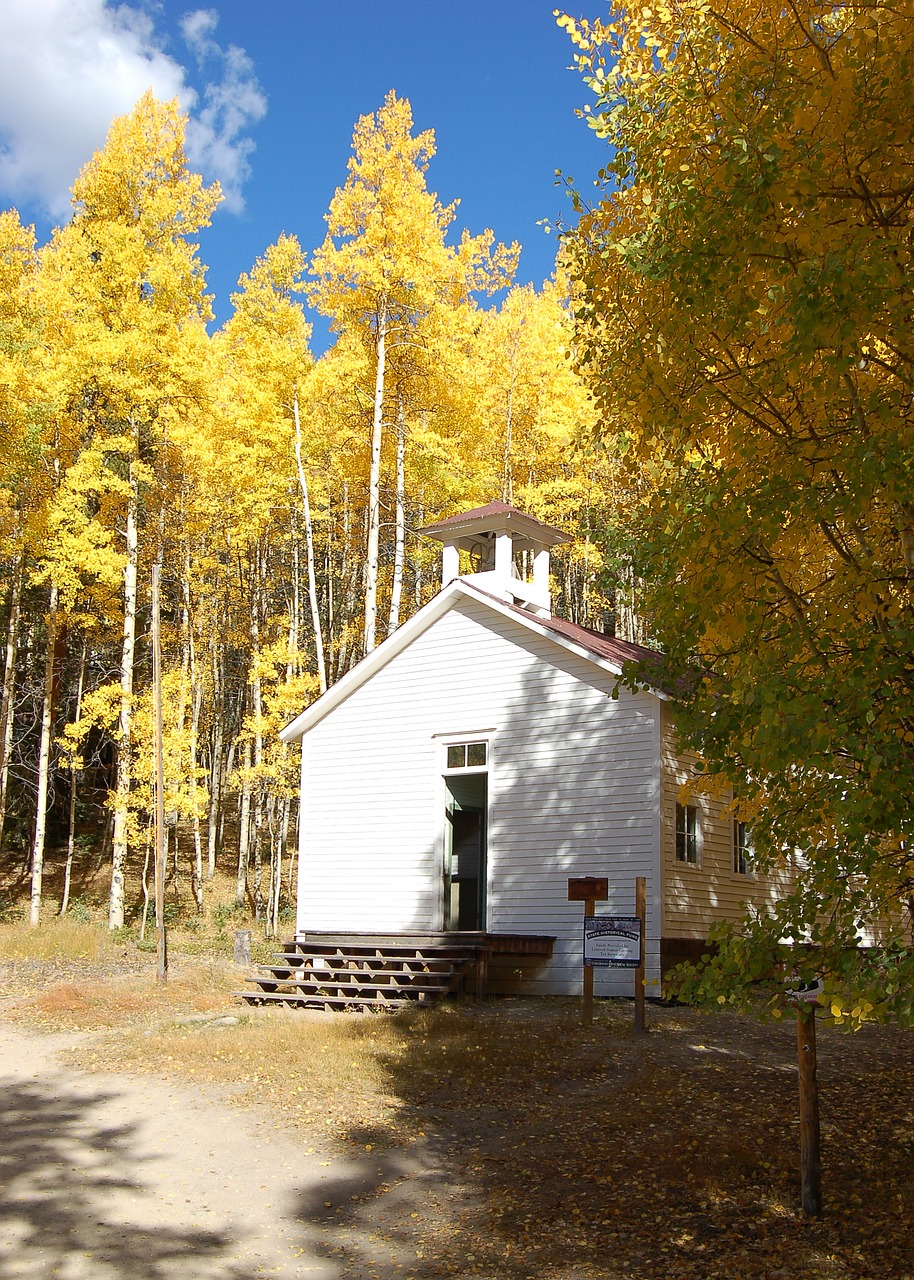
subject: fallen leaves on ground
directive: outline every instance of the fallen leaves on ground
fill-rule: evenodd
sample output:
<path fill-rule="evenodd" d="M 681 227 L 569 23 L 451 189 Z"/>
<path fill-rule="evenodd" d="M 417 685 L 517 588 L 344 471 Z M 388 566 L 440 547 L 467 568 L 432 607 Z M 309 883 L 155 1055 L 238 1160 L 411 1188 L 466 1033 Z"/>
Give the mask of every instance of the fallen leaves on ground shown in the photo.
<path fill-rule="evenodd" d="M 417 1213 L 378 1217 L 379 1202 L 392 1191 L 387 1181 L 331 1210 L 337 1233 L 327 1250 L 358 1274 L 372 1275 L 384 1253 L 410 1259 L 403 1277 L 476 1276 L 522 1280 L 914 1280 L 914 1075 L 910 1033 L 871 1026 L 852 1036 L 823 1025 L 819 1047 L 825 1213 L 810 1221 L 799 1210 L 796 1044 L 793 1026 L 765 1025 L 727 1014 L 710 1017 L 679 1009 L 651 1009 L 649 1035 L 634 1035 L 630 1004 L 602 1002 L 593 1028 L 583 1030 L 573 1002 L 504 1000 L 393 1017 L 292 1014 L 241 1018 L 237 1025 L 171 1022 L 98 1040 L 82 1052 L 84 1066 L 178 1073 L 192 1081 L 232 1087 L 240 1104 L 271 1109 L 278 1122 L 298 1127 L 306 1151 L 342 1145 L 369 1168 L 387 1146 L 415 1144 L 440 1172 Z"/>
<path fill-rule="evenodd" d="M 592 1031 L 582 1030 L 574 1013 L 551 1002 L 492 1005 L 482 1014 L 439 1014 L 416 1026 L 414 1052 L 389 1066 L 407 1119 L 422 1125 L 432 1141 L 462 1166 L 469 1212 L 454 1215 L 454 1201 L 429 1207 L 422 1231 L 424 1275 L 468 1274 L 561 1280 L 631 1277 L 641 1280 L 760 1280 L 910 1280 L 914 1275 L 914 1080 L 910 1034 L 890 1028 L 868 1028 L 854 1036 L 824 1026 L 820 1035 L 819 1073 L 822 1096 L 824 1215 L 809 1221 L 799 1209 L 796 1041 L 793 1027 L 766 1026 L 730 1015 L 706 1017 L 685 1010 L 655 1009 L 649 1036 L 635 1036 L 626 1004 L 605 1004 Z"/>

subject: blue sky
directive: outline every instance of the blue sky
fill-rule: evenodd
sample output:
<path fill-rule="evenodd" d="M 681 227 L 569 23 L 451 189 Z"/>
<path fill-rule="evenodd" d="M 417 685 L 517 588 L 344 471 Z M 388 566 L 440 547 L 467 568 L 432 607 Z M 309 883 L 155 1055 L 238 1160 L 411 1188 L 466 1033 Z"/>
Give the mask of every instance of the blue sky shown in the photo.
<path fill-rule="evenodd" d="M 0 207 L 16 206 L 44 240 L 51 226 L 67 216 L 67 191 L 82 164 L 103 141 L 108 124 L 151 86 L 160 97 L 179 96 L 192 121 L 188 147 L 196 168 L 222 181 L 229 198 L 200 242 L 218 321 L 224 320 L 238 275 L 283 231 L 297 235 L 307 253 L 324 239 L 324 216 L 334 190 L 344 181 L 353 125 L 360 115 L 377 110 L 390 88 L 412 103 L 416 130 L 434 128 L 439 151 L 429 167 L 428 182 L 444 203 L 460 198 L 455 230 L 491 228 L 499 239 L 523 244 L 518 280 L 539 285 L 552 271 L 556 241 L 536 223 L 572 212 L 553 172 L 562 168 L 585 192 L 605 158 L 603 146 L 573 111 L 588 95 L 572 63 L 572 46 L 553 18 L 554 0 L 229 0 L 196 7 L 192 3 L 89 0 L 6 0 L 0 59 Z M 325 326 L 316 324 L 315 348 L 327 342 Z M 592 18 L 606 9 L 595 0 L 583 12 Z"/>

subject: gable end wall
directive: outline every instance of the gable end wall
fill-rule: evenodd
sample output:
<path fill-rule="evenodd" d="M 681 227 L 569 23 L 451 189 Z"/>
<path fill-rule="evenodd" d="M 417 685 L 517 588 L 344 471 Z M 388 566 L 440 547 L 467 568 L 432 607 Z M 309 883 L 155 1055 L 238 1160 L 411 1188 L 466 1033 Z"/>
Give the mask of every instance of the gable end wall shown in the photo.
<path fill-rule="evenodd" d="M 436 930 L 442 927 L 445 792 L 440 734 L 490 735 L 487 927 L 491 932 L 556 935 L 554 954 L 525 989 L 541 993 L 568 994 L 580 992 L 581 903 L 567 903 L 568 876 L 608 875 L 613 896 L 598 912 L 629 915 L 634 910 L 634 877 L 648 878 L 649 976 L 659 976 L 660 703 L 653 695 L 623 693 L 613 700 L 614 677 L 478 602 L 465 598 L 304 735 L 298 930 L 388 932 Z M 634 977 L 624 971 L 596 970 L 597 993 L 632 994 Z"/>

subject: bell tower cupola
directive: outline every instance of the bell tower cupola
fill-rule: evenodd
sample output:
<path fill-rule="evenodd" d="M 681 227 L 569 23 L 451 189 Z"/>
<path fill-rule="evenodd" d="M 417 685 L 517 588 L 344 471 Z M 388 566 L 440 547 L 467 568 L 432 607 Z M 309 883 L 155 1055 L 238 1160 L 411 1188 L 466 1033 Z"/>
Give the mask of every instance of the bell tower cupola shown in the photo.
<path fill-rule="evenodd" d="M 550 574 L 550 551 L 552 547 L 570 541 L 570 536 L 537 520 L 505 502 L 497 501 L 426 527 L 420 532 L 442 542 L 442 588 L 458 577 L 501 599 L 526 609 L 538 616 L 551 617 Z M 461 552 L 466 554 L 468 571 L 461 573 Z"/>

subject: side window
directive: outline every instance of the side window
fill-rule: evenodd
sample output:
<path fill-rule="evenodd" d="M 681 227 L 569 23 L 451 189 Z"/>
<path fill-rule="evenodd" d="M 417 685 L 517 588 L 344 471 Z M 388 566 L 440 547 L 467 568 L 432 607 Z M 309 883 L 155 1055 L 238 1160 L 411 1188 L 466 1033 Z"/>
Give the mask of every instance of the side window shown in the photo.
<path fill-rule="evenodd" d="M 750 824 L 743 821 L 733 820 L 733 869 L 736 874 L 743 875 L 748 875 L 752 872 L 753 852 Z"/>
<path fill-rule="evenodd" d="M 684 805 L 676 803 L 675 855 L 676 860 L 698 866 L 699 862 L 698 831 L 698 811 L 696 805 Z"/>

